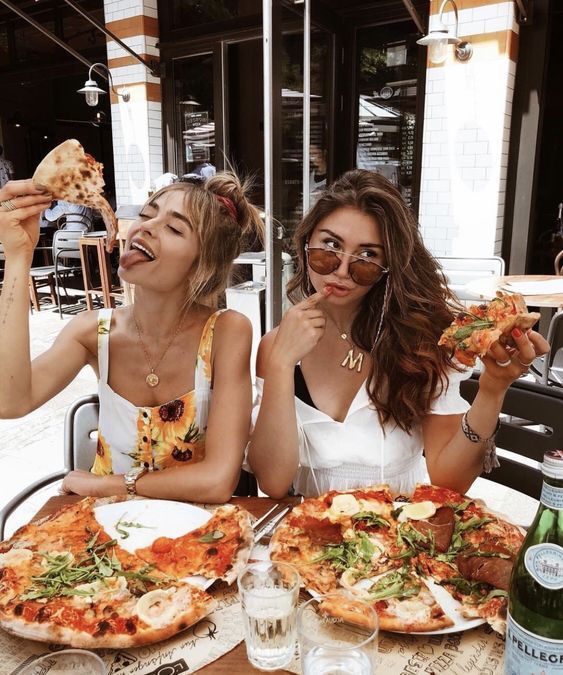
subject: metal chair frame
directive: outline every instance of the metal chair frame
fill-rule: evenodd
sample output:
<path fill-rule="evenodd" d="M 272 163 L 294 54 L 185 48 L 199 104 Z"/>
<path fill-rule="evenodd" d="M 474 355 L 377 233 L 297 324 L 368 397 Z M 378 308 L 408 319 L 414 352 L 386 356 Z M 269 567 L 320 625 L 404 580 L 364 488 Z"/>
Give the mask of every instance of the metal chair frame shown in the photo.
<path fill-rule="evenodd" d="M 467 283 L 474 280 L 488 275 L 495 276 L 503 276 L 505 272 L 505 262 L 500 256 L 493 256 L 489 257 L 435 257 L 440 265 L 445 276 L 450 289 L 457 297 L 461 301 L 465 303 L 479 301 L 479 298 L 470 293 L 464 289 Z"/>
<path fill-rule="evenodd" d="M 47 279 L 51 288 L 53 283 L 49 280 L 54 280 L 55 290 L 55 298 L 60 317 L 62 318 L 62 307 L 60 293 L 61 285 L 68 301 L 69 297 L 64 278 L 79 271 L 82 275 L 82 265 L 72 266 L 61 264 L 61 260 L 80 260 L 79 240 L 83 235 L 83 231 L 77 230 L 66 230 L 62 228 L 54 231 L 52 246 L 46 248 L 52 251 L 53 264 L 30 269 L 30 283 L 33 287 L 31 293 L 33 305 L 37 308 L 36 285 L 38 279 Z"/>
<path fill-rule="evenodd" d="M 563 387 L 563 312 L 560 311 L 553 316 L 550 322 L 547 336 L 547 340 L 550 345 L 550 351 L 545 355 L 535 359 L 530 369 L 536 380 L 546 385 L 551 385 Z"/>
<path fill-rule="evenodd" d="M 496 442 L 501 466 L 487 475 L 489 479 L 517 490 L 530 496 L 537 498 L 541 491 L 542 477 L 540 465 L 546 450 L 563 448 L 563 389 L 523 380 L 517 380 L 509 388 L 505 396 L 501 412 L 508 417 L 501 416 L 501 425 L 496 437 Z M 478 374 L 474 373 L 471 378 L 461 383 L 461 394 L 467 401 L 472 402 L 478 390 Z"/>

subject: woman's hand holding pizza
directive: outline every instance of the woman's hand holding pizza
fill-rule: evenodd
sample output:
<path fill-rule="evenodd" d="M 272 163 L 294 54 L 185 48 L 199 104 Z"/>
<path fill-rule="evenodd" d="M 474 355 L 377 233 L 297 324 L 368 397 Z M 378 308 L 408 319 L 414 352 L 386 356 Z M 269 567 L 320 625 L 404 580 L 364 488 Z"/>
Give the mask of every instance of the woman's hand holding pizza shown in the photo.
<path fill-rule="evenodd" d="M 549 343 L 538 333 L 531 330 L 524 332 L 518 328 L 514 328 L 511 333 L 515 347 L 503 346 L 498 340 L 492 344 L 486 356 L 482 359 L 485 366 L 485 370 L 480 379 L 480 386 L 490 390 L 494 389 L 502 393 L 517 379 L 527 372 L 534 359 L 547 353 L 550 348 Z"/>
<path fill-rule="evenodd" d="M 10 181 L 0 189 L 0 241 L 7 256 L 24 253 L 31 256 L 39 238 L 39 214 L 50 205 L 52 197 L 44 187 L 36 185 L 32 180 L 21 180 L 17 181 Z"/>
<path fill-rule="evenodd" d="M 284 364 L 288 367 L 292 368 L 315 347 L 324 334 L 326 322 L 325 313 L 318 307 L 318 303 L 329 294 L 326 290 L 322 292 L 317 292 L 289 309 L 284 316 L 279 326 L 270 357 L 278 364 Z"/>

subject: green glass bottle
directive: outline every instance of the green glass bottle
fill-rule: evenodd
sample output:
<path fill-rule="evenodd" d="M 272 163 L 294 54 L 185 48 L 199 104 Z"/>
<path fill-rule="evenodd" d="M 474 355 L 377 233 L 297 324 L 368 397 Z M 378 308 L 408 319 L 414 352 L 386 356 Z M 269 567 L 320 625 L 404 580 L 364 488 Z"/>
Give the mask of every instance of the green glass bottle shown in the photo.
<path fill-rule="evenodd" d="M 513 568 L 510 585 L 507 624 L 505 667 L 505 675 L 563 675 L 563 451 L 555 450 L 545 453 L 543 465 L 543 482 L 539 509 L 520 550 Z"/>

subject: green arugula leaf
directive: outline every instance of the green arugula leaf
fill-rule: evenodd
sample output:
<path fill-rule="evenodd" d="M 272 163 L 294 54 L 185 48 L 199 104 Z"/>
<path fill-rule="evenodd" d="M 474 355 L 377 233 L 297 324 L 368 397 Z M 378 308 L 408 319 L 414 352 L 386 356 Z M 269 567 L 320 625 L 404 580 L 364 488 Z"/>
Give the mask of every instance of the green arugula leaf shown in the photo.
<path fill-rule="evenodd" d="M 198 539 L 202 543 L 213 543 L 223 538 L 225 535 L 224 533 L 218 530 L 214 530 L 205 534 Z"/>
<path fill-rule="evenodd" d="M 484 319 L 480 319 L 474 321 L 470 324 L 460 327 L 455 333 L 453 337 L 457 340 L 463 340 L 467 338 L 475 331 L 490 328 L 494 326 L 494 322 L 490 320 Z"/>
<path fill-rule="evenodd" d="M 369 526 L 379 526 L 383 527 L 390 528 L 390 524 L 388 520 L 372 512 L 361 511 L 352 516 L 352 521 L 361 521 Z"/>
<path fill-rule="evenodd" d="M 130 533 L 124 528 L 136 528 L 153 529 L 157 529 L 152 526 L 147 526 L 137 522 L 129 521 L 124 520 L 126 513 L 124 513 L 120 518 L 115 525 L 116 530 L 120 536 L 121 539 L 125 539 L 129 537 Z"/>

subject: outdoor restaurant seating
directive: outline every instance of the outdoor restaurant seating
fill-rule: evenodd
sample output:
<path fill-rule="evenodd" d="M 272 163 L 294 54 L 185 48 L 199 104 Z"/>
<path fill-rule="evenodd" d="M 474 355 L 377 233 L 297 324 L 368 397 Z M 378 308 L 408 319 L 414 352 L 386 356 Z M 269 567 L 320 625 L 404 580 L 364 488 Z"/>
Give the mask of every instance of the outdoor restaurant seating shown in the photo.
<path fill-rule="evenodd" d="M 64 430 L 64 468 L 54 472 L 30 484 L 10 500 L 0 511 L 0 542 L 4 537 L 5 527 L 8 517 L 28 498 L 41 489 L 63 479 L 68 472 L 77 469 L 89 470 L 93 462 L 97 446 L 97 434 L 99 405 L 98 394 L 92 394 L 78 399 L 70 406 L 65 415 Z M 257 496 L 257 485 L 254 476 L 241 469 L 241 474 L 234 495 L 239 496 Z"/>
<path fill-rule="evenodd" d="M 501 410 L 501 425 L 496 437 L 497 451 L 501 465 L 485 477 L 491 480 L 536 498 L 540 494 L 542 482 L 541 464 L 545 451 L 563 447 L 563 426 L 561 422 L 563 415 L 563 389 L 523 380 L 517 380 L 508 389 Z M 478 373 L 474 373 L 471 378 L 461 383 L 461 395 L 470 402 L 473 400 L 478 390 Z"/>
<path fill-rule="evenodd" d="M 72 275 L 78 274 L 82 275 L 81 267 L 78 263 L 74 265 L 67 264 L 70 260 L 80 261 L 80 255 L 78 242 L 82 235 L 82 231 L 68 231 L 64 229 L 59 229 L 53 233 L 52 252 L 52 264 L 31 268 L 29 278 L 30 296 L 33 307 L 36 311 L 40 311 L 40 300 L 37 290 L 42 286 L 48 285 L 50 289 L 51 301 L 58 306 L 59 314 L 62 319 L 62 305 L 60 291 L 62 286 L 65 296 L 69 297 L 65 282 L 65 279 Z"/>
<path fill-rule="evenodd" d="M 549 353 L 534 360 L 530 369 L 536 380 L 546 385 L 563 386 L 563 312 L 558 312 L 552 318 L 550 322 L 547 337 L 550 347 Z"/>
<path fill-rule="evenodd" d="M 490 257 L 436 257 L 436 259 L 441 266 L 449 287 L 454 293 L 458 299 L 466 304 L 472 304 L 479 300 L 479 297 L 474 295 L 465 288 L 466 284 L 469 282 L 489 275 L 494 276 L 503 276 L 505 271 L 505 262 L 500 256 L 492 256 Z"/>

